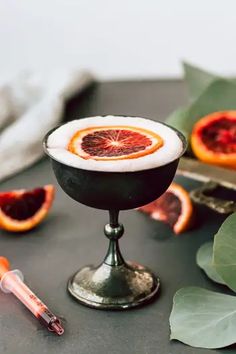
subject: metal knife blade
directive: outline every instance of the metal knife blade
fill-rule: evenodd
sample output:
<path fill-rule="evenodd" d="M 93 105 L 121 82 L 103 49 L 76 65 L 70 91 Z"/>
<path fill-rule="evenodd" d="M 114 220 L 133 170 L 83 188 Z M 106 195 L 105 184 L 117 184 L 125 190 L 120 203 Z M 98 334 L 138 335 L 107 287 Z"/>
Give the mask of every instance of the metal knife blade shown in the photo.
<path fill-rule="evenodd" d="M 198 160 L 192 158 L 182 157 L 180 160 L 177 172 L 178 175 L 181 175 L 198 181 L 207 182 L 213 181 L 222 186 L 231 189 L 236 190 L 236 171 L 212 165 L 206 164 Z"/>

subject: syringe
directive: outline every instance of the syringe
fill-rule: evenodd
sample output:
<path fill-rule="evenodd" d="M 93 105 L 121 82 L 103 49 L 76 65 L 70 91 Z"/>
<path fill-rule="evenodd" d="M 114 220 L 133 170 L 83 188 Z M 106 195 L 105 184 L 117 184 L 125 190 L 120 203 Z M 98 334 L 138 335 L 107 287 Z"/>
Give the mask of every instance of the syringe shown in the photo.
<path fill-rule="evenodd" d="M 23 276 L 22 272 L 17 269 L 15 270 L 10 270 L 10 265 L 8 259 L 4 257 L 0 257 L 0 289 L 5 293 L 12 293 L 25 305 L 44 326 L 46 326 L 49 331 L 52 331 L 59 335 L 63 335 L 64 331 L 59 318 L 57 318 L 37 296 L 27 287 L 23 281 Z"/>

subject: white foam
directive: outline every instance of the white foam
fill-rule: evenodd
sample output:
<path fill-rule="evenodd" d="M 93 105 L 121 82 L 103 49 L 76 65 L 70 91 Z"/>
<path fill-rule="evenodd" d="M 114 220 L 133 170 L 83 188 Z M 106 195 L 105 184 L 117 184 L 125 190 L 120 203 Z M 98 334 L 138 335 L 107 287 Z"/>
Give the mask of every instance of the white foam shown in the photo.
<path fill-rule="evenodd" d="M 47 143 L 47 149 L 50 155 L 58 161 L 70 166 L 87 170 L 114 172 L 125 172 L 149 169 L 164 165 L 174 160 L 181 155 L 183 148 L 183 143 L 174 130 L 163 124 L 147 119 L 136 117 L 108 116 L 102 117 L 98 116 L 96 117 L 86 118 L 72 121 L 65 124 L 53 131 L 48 138 Z M 76 131 L 94 126 L 115 126 L 117 125 L 139 127 L 147 129 L 156 133 L 161 136 L 164 142 L 163 146 L 156 151 L 148 155 L 137 158 L 108 161 L 101 160 L 99 161 L 91 159 L 84 159 L 68 151 L 67 147 L 70 140 Z"/>

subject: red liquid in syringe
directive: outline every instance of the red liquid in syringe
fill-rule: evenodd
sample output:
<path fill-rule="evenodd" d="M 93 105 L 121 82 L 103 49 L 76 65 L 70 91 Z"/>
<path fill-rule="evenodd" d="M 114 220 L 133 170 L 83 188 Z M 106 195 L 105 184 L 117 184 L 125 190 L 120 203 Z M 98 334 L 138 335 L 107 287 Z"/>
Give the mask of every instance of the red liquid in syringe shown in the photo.
<path fill-rule="evenodd" d="M 2 290 L 6 293 L 13 293 L 40 321 L 43 325 L 47 327 L 49 331 L 53 331 L 59 335 L 63 335 L 64 331 L 60 321 L 37 296 L 29 289 L 23 281 L 23 277 L 22 273 L 18 270 L 14 270 L 10 271 L 10 266 L 8 260 L 4 257 L 0 257 L 0 286 Z"/>

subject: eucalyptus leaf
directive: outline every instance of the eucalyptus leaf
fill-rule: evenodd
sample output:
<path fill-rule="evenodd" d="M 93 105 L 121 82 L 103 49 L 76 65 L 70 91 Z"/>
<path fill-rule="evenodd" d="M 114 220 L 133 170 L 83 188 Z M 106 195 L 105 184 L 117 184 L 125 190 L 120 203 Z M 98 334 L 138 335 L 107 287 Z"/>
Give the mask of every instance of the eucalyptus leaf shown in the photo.
<path fill-rule="evenodd" d="M 215 268 L 214 267 L 212 262 L 213 250 L 213 242 L 207 242 L 200 247 L 197 253 L 196 260 L 197 263 L 200 268 L 206 273 L 209 278 L 215 282 L 222 284 L 226 284 L 225 283 L 218 273 L 217 273 Z"/>
<path fill-rule="evenodd" d="M 224 222 L 215 236 L 214 242 L 213 253 L 213 263 L 215 268 L 217 272 L 228 286 L 233 290 L 236 291 L 236 212 L 227 218 Z"/>
<path fill-rule="evenodd" d="M 222 294 L 196 287 L 187 287 L 179 290 L 174 297 L 172 311 L 170 317 L 171 339 L 176 339 L 184 343 L 194 347 L 211 348 L 221 348 L 232 344 L 236 342 L 236 297 Z"/>
<path fill-rule="evenodd" d="M 190 135 L 193 127 L 193 126 L 199 119 L 208 114 L 217 111 L 221 111 L 233 109 L 236 109 L 236 84 L 230 80 L 222 79 L 215 79 L 192 104 L 187 109 L 181 110 L 174 114 L 172 113 L 170 117 L 166 119 L 168 123 L 183 132 L 188 139 Z"/>
<path fill-rule="evenodd" d="M 211 83 L 216 79 L 220 79 L 220 78 L 224 79 L 221 76 L 213 74 L 214 73 L 209 72 L 198 67 L 186 62 L 183 62 L 184 76 L 186 82 L 190 93 L 190 98 L 193 100 L 197 98 L 209 85 Z M 234 84 L 236 83 L 236 79 L 235 78 L 226 79 Z"/>
<path fill-rule="evenodd" d="M 187 129 L 185 132 L 185 126 L 186 116 L 188 113 L 188 107 L 181 107 L 179 108 L 170 114 L 167 120 L 167 123 L 181 131 L 186 137 L 186 138 L 188 137 L 188 133 Z"/>
<path fill-rule="evenodd" d="M 188 63 L 184 62 L 183 64 L 185 79 L 189 89 L 191 99 L 196 99 L 207 87 L 213 80 L 217 78 L 217 76 L 199 68 Z"/>

